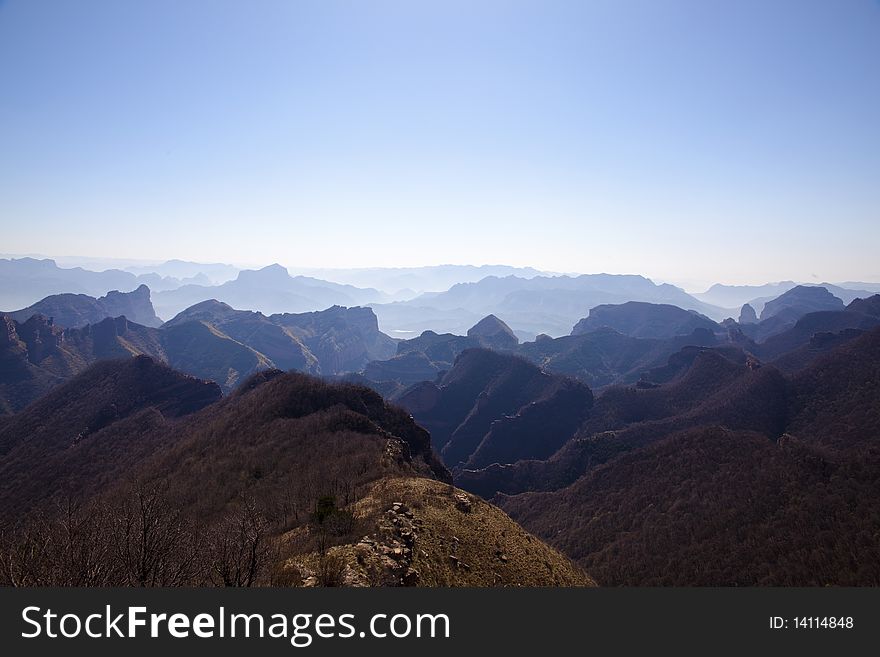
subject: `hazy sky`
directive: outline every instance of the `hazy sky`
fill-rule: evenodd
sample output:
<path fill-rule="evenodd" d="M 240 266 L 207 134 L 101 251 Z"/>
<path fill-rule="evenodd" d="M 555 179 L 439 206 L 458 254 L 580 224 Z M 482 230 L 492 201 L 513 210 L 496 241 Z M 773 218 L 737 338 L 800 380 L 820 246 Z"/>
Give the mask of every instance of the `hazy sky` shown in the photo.
<path fill-rule="evenodd" d="M 880 3 L 876 0 L 616 0 L 568 2 L 412 1 L 86 1 L 0 0 L 0 251 L 324 266 L 508 263 L 560 271 L 638 273 L 676 281 L 880 280 Z"/>

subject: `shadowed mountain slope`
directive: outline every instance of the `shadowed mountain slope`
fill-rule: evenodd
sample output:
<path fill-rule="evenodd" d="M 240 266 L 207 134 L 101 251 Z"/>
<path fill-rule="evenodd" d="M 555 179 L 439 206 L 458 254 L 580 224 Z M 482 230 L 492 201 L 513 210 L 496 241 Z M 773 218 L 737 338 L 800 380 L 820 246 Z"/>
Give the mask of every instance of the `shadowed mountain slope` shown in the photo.
<path fill-rule="evenodd" d="M 265 356 L 202 322 L 191 322 L 158 329 L 139 325 L 122 317 L 105 319 L 98 323 L 77 329 L 62 329 L 37 314 L 21 325 L 7 317 L 3 320 L 6 330 L 0 333 L 0 360 L 8 365 L 0 373 L 0 398 L 7 412 L 16 412 L 60 383 L 83 371 L 93 363 L 108 359 L 129 358 L 136 355 L 147 355 L 192 375 L 215 381 L 228 392 L 250 373 L 274 366 Z"/>
<path fill-rule="evenodd" d="M 610 390 L 600 397 L 578 436 L 547 461 L 523 463 L 458 477 L 459 484 L 484 493 L 493 484 L 511 492 L 531 490 L 537 480 L 558 488 L 496 497 L 503 509 L 574 558 L 605 584 L 768 585 L 877 585 L 880 581 L 880 498 L 877 494 L 880 470 L 880 328 L 840 345 L 788 380 L 772 367 L 739 367 L 697 359 L 689 372 L 676 383 L 649 390 Z M 698 393 L 711 383 L 710 372 L 718 381 L 715 392 Z"/>
<path fill-rule="evenodd" d="M 844 311 L 844 304 L 842 300 L 832 294 L 825 287 L 797 286 L 774 299 L 767 301 L 760 315 L 760 322 L 750 327 L 750 335 L 755 339 L 761 342 L 794 326 L 801 318 L 810 313 L 825 311 Z"/>
<path fill-rule="evenodd" d="M 5 315 L 0 344 L 0 360 L 5 366 L 0 372 L 0 412 L 10 413 L 20 409 L 62 381 L 82 371 L 90 364 L 100 360 L 146 354 L 194 376 L 216 381 L 227 393 L 253 372 L 273 368 L 328 374 L 359 371 L 373 357 L 385 357 L 395 350 L 395 342 L 377 330 L 375 316 L 369 308 L 348 309 L 335 307 L 322 312 L 268 317 L 259 313 L 236 310 L 212 299 L 187 309 L 158 329 L 140 325 L 123 317 L 111 318 L 76 329 L 65 329 L 37 314 L 22 324 Z"/>
<path fill-rule="evenodd" d="M 519 354 L 548 371 L 577 378 L 595 389 L 618 383 L 634 383 L 648 370 L 664 365 L 672 354 L 687 346 L 709 347 L 719 345 L 719 338 L 708 330 L 697 328 L 692 334 L 665 339 L 643 339 L 626 336 L 610 328 L 604 328 L 584 334 L 552 339 L 541 339 L 520 346 Z"/>
<path fill-rule="evenodd" d="M 189 322 L 199 322 L 212 326 L 239 343 L 244 344 L 263 355 L 279 369 L 293 369 L 306 372 L 316 372 L 320 370 L 317 359 L 292 331 L 273 322 L 261 313 L 244 310 L 236 310 L 224 303 L 214 300 L 208 300 L 186 309 L 165 324 L 163 328 L 168 329 L 181 326 Z"/>
<path fill-rule="evenodd" d="M 396 341 L 379 331 L 377 319 L 371 308 L 365 307 L 348 308 L 334 306 L 323 311 L 295 314 L 288 313 L 272 315 L 269 320 L 286 329 L 306 346 L 317 359 L 321 366 L 321 373 L 326 375 L 360 371 L 369 361 L 389 358 L 396 353 Z"/>
<path fill-rule="evenodd" d="M 512 494 L 528 491 L 559 489 L 570 484 L 588 470 L 617 456 L 684 429 L 715 423 L 739 429 L 763 431 L 778 436 L 784 430 L 787 390 L 785 378 L 770 366 L 755 370 L 746 364 L 727 357 L 723 351 L 702 348 L 692 359 L 686 371 L 667 384 L 648 388 L 630 387 L 610 387 L 596 399 L 592 411 L 572 438 L 547 460 L 529 459 L 499 468 L 494 466 L 457 472 L 457 481 L 460 486 L 489 498 L 499 491 Z"/>
<path fill-rule="evenodd" d="M 750 349 L 763 360 L 771 361 L 782 357 L 809 344 L 815 335 L 823 333 L 830 333 L 834 334 L 852 329 L 864 331 L 880 325 L 880 295 L 874 295 L 868 298 L 855 300 L 842 310 L 810 312 L 802 316 L 788 329 L 772 336 L 760 343 L 751 345 Z"/>
<path fill-rule="evenodd" d="M 435 445 L 448 465 L 487 465 L 498 460 L 505 462 L 540 455 L 549 456 L 571 436 L 592 406 L 592 394 L 586 386 L 567 378 L 546 374 L 530 363 L 517 357 L 481 349 L 472 349 L 464 352 L 457 358 L 454 367 L 436 383 L 426 382 L 413 387 L 399 398 L 399 403 L 410 411 L 419 423 L 430 430 Z"/>
<path fill-rule="evenodd" d="M 762 434 L 709 428 L 685 431 L 592 470 L 573 485 L 560 491 L 499 498 L 501 506 L 528 528 L 545 537 L 593 573 L 602 585 L 769 585 L 774 586 L 877 585 L 880 580 L 880 543 L 877 532 L 880 516 L 876 487 L 880 471 L 876 462 L 836 464 L 800 444 L 775 444 Z"/>
<path fill-rule="evenodd" d="M 254 375 L 231 395 L 220 400 L 217 386 L 185 377 L 145 357 L 96 365 L 0 426 L 3 545 L 0 554 L 0 582 L 36 585 L 253 585 L 588 585 L 593 582 L 563 556 L 520 529 L 501 511 L 449 485 L 449 474 L 432 452 L 429 436 L 406 412 L 389 405 L 373 391 L 358 386 L 329 384 L 308 376 L 271 370 Z M 76 556 L 59 561 L 61 540 Z M 133 541 L 125 528 L 131 528 L 139 539 Z M 66 531 L 75 522 L 76 534 Z"/>
<path fill-rule="evenodd" d="M 145 458 L 153 454 L 158 444 L 148 437 L 154 429 L 164 427 L 168 420 L 196 411 L 218 400 L 221 394 L 218 386 L 181 374 L 145 356 L 125 360 L 101 362 L 54 390 L 9 420 L 0 430 L 0 499 L 4 500 L 4 516 L 23 514 L 26 510 L 67 491 L 96 491 L 129 469 L 139 467 Z"/>

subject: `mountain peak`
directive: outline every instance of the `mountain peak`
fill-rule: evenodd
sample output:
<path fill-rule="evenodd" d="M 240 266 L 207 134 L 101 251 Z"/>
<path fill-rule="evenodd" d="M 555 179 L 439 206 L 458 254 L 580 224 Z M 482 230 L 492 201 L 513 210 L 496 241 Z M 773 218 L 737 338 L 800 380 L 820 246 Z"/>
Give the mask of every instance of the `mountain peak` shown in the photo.
<path fill-rule="evenodd" d="M 493 314 L 489 314 L 472 327 L 467 332 L 467 336 L 493 336 L 499 333 L 505 333 L 511 336 L 515 337 L 512 331 L 508 325 Z"/>
<path fill-rule="evenodd" d="M 7 313 L 19 322 L 25 322 L 30 316 L 39 314 L 52 319 L 58 324 L 67 328 L 78 328 L 90 324 L 95 324 L 108 317 L 118 317 L 123 315 L 132 321 L 145 326 L 159 326 L 161 321 L 156 315 L 152 305 L 150 290 L 145 284 L 130 292 L 110 291 L 104 297 L 95 298 L 87 295 L 70 293 L 51 295 L 26 308 Z"/>
<path fill-rule="evenodd" d="M 779 314 L 783 312 L 796 313 L 800 316 L 809 312 L 828 310 L 844 310 L 844 302 L 823 287 L 799 285 L 766 303 L 760 317 L 762 321 Z"/>
<path fill-rule="evenodd" d="M 467 332 L 467 336 L 473 338 L 477 338 L 487 342 L 494 348 L 514 348 L 519 344 L 519 340 L 507 324 L 493 314 L 489 314 L 472 327 Z"/>
<path fill-rule="evenodd" d="M 238 280 L 243 281 L 247 280 L 256 281 L 263 283 L 282 283 L 286 284 L 291 278 L 287 269 L 278 263 L 275 263 L 256 270 L 244 270 L 238 273 Z"/>
<path fill-rule="evenodd" d="M 853 301 L 847 306 L 847 310 L 854 312 L 858 312 L 875 317 L 880 317 L 880 295 L 873 295 L 865 299 L 858 298 Z"/>
<path fill-rule="evenodd" d="M 177 314 L 165 324 L 167 328 L 173 326 L 189 321 L 205 321 L 212 322 L 224 317 L 236 314 L 247 313 L 249 311 L 237 311 L 227 304 L 215 299 L 210 299 L 193 305 Z"/>
<path fill-rule="evenodd" d="M 590 309 L 588 316 L 578 321 L 572 329 L 571 335 L 580 335 L 607 328 L 612 329 L 624 335 L 639 338 L 670 338 L 681 335 L 691 335 L 695 329 L 700 328 L 713 332 L 719 328 L 717 324 L 708 318 L 694 311 L 686 310 L 674 305 L 634 301 L 630 301 L 620 304 L 601 304 Z"/>
<path fill-rule="evenodd" d="M 139 303 L 150 303 L 151 297 L 151 292 L 149 287 L 145 284 L 140 284 L 137 288 L 129 292 L 122 292 L 118 290 L 114 290 L 108 291 L 103 300 L 123 300 L 127 298 L 130 301 L 135 301 Z"/>
<path fill-rule="evenodd" d="M 757 323 L 758 319 L 756 312 L 750 304 L 747 303 L 742 306 L 739 318 L 739 324 L 753 324 Z"/>

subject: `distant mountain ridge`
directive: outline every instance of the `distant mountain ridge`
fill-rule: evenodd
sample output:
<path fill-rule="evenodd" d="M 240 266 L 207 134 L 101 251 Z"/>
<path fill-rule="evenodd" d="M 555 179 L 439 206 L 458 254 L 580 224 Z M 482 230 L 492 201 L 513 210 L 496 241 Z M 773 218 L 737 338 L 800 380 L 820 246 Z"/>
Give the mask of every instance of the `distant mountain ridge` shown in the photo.
<path fill-rule="evenodd" d="M 82 294 L 63 294 L 49 296 L 27 308 L 15 311 L 3 313 L 22 323 L 37 314 L 51 319 L 57 324 L 66 328 L 79 328 L 89 324 L 97 323 L 109 317 L 125 316 L 129 319 L 144 326 L 157 327 L 162 323 L 155 313 L 151 301 L 151 290 L 145 285 L 141 285 L 131 292 L 109 291 L 106 296 L 95 298 Z"/>
<path fill-rule="evenodd" d="M 131 265 L 124 268 L 124 269 L 137 275 L 155 274 L 174 278 L 189 282 L 197 282 L 189 280 L 198 277 L 203 277 L 203 284 L 209 284 L 218 285 L 235 278 L 240 270 L 239 268 L 228 264 L 218 263 L 199 263 L 173 259 L 154 265 Z"/>
<path fill-rule="evenodd" d="M 8 413 L 20 410 L 55 387 L 99 361 L 145 355 L 170 364 L 181 371 L 215 382 L 228 392 L 251 373 L 273 367 L 273 363 L 260 353 L 201 322 L 191 322 L 166 328 L 147 327 L 128 321 L 125 317 L 107 318 L 95 324 L 75 329 L 64 329 L 50 323 L 39 314 L 20 324 L 9 317 L 3 317 L 5 331 L 0 331 L 0 361 L 6 365 L 0 373 L 0 409 Z"/>
<path fill-rule="evenodd" d="M 393 330 L 413 330 L 419 333 L 428 329 L 462 334 L 481 317 L 491 313 L 506 322 L 521 339 L 530 339 L 540 333 L 558 336 L 569 334 L 573 325 L 595 306 L 635 301 L 669 304 L 722 319 L 726 311 L 700 301 L 678 288 L 668 284 L 657 285 L 645 277 L 633 275 L 592 274 L 576 276 L 538 276 L 528 279 L 512 276 L 502 278 L 491 276 L 477 282 L 458 284 L 443 293 L 422 295 L 409 301 L 390 304 L 372 304 L 383 330 L 394 336 Z"/>
<path fill-rule="evenodd" d="M 529 267 L 515 267 L 504 265 L 439 265 L 435 266 L 407 267 L 341 268 L 329 269 L 313 268 L 296 269 L 298 274 L 361 287 L 376 288 L 391 294 L 408 290 L 411 297 L 424 292 L 442 292 L 459 283 L 477 282 L 488 276 L 500 277 L 513 275 L 523 278 L 531 278 L 541 275 L 559 275 Z"/>
<path fill-rule="evenodd" d="M 396 351 L 396 342 L 378 331 L 376 317 L 369 308 L 333 308 L 303 315 L 289 314 L 267 317 L 258 312 L 236 310 L 221 302 L 210 300 L 191 307 L 160 327 L 145 326 L 124 317 L 100 317 L 110 310 L 130 310 L 125 304 L 97 304 L 100 300 L 63 295 L 46 300 L 40 308 L 51 308 L 64 315 L 83 321 L 82 304 L 95 313 L 94 322 L 75 328 L 66 328 L 43 315 L 24 312 L 17 316 L 3 315 L 0 337 L 0 414 L 17 411 L 55 386 L 101 360 L 145 354 L 189 374 L 216 382 L 228 393 L 252 373 L 273 368 L 331 375 L 360 371 L 369 361 L 387 358 Z M 149 306 L 149 291 L 145 289 L 132 294 Z M 108 297 L 115 300 L 131 296 L 118 293 Z M 19 321 L 14 317 L 27 315 L 27 320 Z"/>
<path fill-rule="evenodd" d="M 368 381 L 374 383 L 392 382 L 399 385 L 410 385 L 417 382 L 433 380 L 440 372 L 451 369 L 458 356 L 467 349 L 484 348 L 496 351 L 514 351 L 520 342 L 508 325 L 493 315 L 488 315 L 470 328 L 465 336 L 450 334 L 438 334 L 428 330 L 415 338 L 397 341 L 396 354 L 390 358 L 372 361 L 366 364 L 363 374 Z"/>
<path fill-rule="evenodd" d="M 333 306 L 323 311 L 300 313 L 283 313 L 270 316 L 269 320 L 283 327 L 296 336 L 311 350 L 321 364 L 321 372 L 326 375 L 360 371 L 368 362 L 390 357 L 396 350 L 396 341 L 379 330 L 376 316 L 370 307 L 349 307 Z"/>
<path fill-rule="evenodd" d="M 670 338 L 680 335 L 692 334 L 695 329 L 714 331 L 721 329 L 717 323 L 694 311 L 687 311 L 675 306 L 664 304 L 655 304 L 631 301 L 623 304 L 613 305 L 600 305 L 590 309 L 588 316 L 578 321 L 572 330 L 570 335 L 579 335 L 603 328 L 610 328 L 630 337 L 645 338 Z"/>
<path fill-rule="evenodd" d="M 251 311 L 234 309 L 227 304 L 214 300 L 208 300 L 195 305 L 183 311 L 164 324 L 165 330 L 184 326 L 192 322 L 198 322 L 214 328 L 233 339 L 252 348 L 262 354 L 276 367 L 285 370 L 294 369 L 306 372 L 319 371 L 318 360 L 310 350 L 293 334 L 260 313 Z"/>
<path fill-rule="evenodd" d="M 181 279 L 149 273 L 139 275 L 116 269 L 93 271 L 79 267 L 66 268 L 58 266 L 54 260 L 26 258 L 0 259 L 0 308 L 13 309 L 27 307 L 48 296 L 64 294 L 83 294 L 99 298 L 111 291 L 130 292 L 145 284 L 153 291 L 173 289 L 185 284 L 208 281 L 197 276 L 189 279 Z"/>
<path fill-rule="evenodd" d="M 720 325 L 696 313 L 665 305 L 635 302 L 597 307 L 593 319 L 585 318 L 576 325 L 577 334 L 558 338 L 540 334 L 534 341 L 518 343 L 509 335 L 504 344 L 494 344 L 476 336 L 472 326 L 467 335 L 443 334 L 427 331 L 417 337 L 398 342 L 394 358 L 367 363 L 361 380 L 395 399 L 408 387 L 421 381 L 434 381 L 442 372 L 450 370 L 456 358 L 465 350 L 477 347 L 518 354 L 550 373 L 571 376 L 598 390 L 613 384 L 650 384 L 654 375 L 666 366 L 668 359 L 684 348 L 710 348 L 749 355 L 760 361 L 775 362 L 787 372 L 806 366 L 817 356 L 879 324 L 877 301 L 879 294 L 866 299 L 857 299 L 841 310 L 808 312 L 814 305 L 786 302 L 786 312 L 761 322 L 740 324 L 730 319 Z M 819 288 L 809 288 L 808 295 L 830 301 L 832 307 L 841 308 L 840 301 Z M 482 321 L 502 323 L 496 316 Z M 800 292 L 794 291 L 789 298 L 796 301 Z"/>
<path fill-rule="evenodd" d="M 727 308 L 738 308 L 748 303 L 760 314 L 765 303 L 781 295 L 798 286 L 811 287 L 823 287 L 846 303 L 850 303 L 855 298 L 868 296 L 880 292 L 880 284 L 876 283 L 854 282 L 844 282 L 837 284 L 825 283 L 798 283 L 790 280 L 761 285 L 732 285 L 716 284 L 711 286 L 706 292 L 698 293 L 692 293 L 694 297 L 711 304 Z"/>
<path fill-rule="evenodd" d="M 809 312 L 824 311 L 834 311 L 843 310 L 844 302 L 832 294 L 828 289 L 821 287 L 796 286 L 765 304 L 760 315 L 761 321 L 792 311 L 791 316 L 798 318 Z"/>
<path fill-rule="evenodd" d="M 482 348 L 519 355 L 549 372 L 573 377 L 593 387 L 600 388 L 616 382 L 636 382 L 645 370 L 662 365 L 671 354 L 688 345 L 717 346 L 726 342 L 727 329 L 691 312 L 677 309 L 671 313 L 675 321 L 670 325 L 657 324 L 653 315 L 659 309 L 660 316 L 668 318 L 670 309 L 661 306 L 646 308 L 649 304 L 635 305 L 635 314 L 630 313 L 630 304 L 623 304 L 623 316 L 636 320 L 629 327 L 638 334 L 655 332 L 660 327 L 660 335 L 674 334 L 669 338 L 637 338 L 626 335 L 605 325 L 581 334 L 556 338 L 542 335 L 533 341 L 520 343 L 505 324 L 495 316 L 488 316 L 467 331 L 467 335 L 443 334 L 427 331 L 417 337 L 397 342 L 397 355 L 389 359 L 367 363 L 363 375 L 374 384 L 385 385 L 391 382 L 406 386 L 422 381 L 432 381 L 439 373 L 451 369 L 458 356 L 467 349 Z M 678 328 L 685 330 L 697 325 L 689 334 L 676 335 Z M 491 338 L 481 334 L 488 332 L 497 337 Z"/>
<path fill-rule="evenodd" d="M 261 312 L 267 315 L 282 313 L 297 313 L 322 310 L 335 305 L 351 307 L 383 300 L 383 293 L 373 289 L 363 289 L 301 276 L 291 277 L 285 268 L 276 263 L 258 270 L 241 270 L 235 279 L 217 286 L 188 285 L 154 295 L 154 302 L 158 316 L 169 319 L 189 307 L 207 300 L 215 299 L 236 308 Z"/>
<path fill-rule="evenodd" d="M 880 324 L 880 295 L 874 295 L 865 299 L 857 299 L 841 310 L 809 312 L 800 317 L 792 326 L 772 335 L 760 343 L 745 343 L 745 347 L 751 350 L 762 359 L 773 361 L 785 357 L 792 357 L 799 350 L 809 349 L 817 337 L 847 333 L 849 337 L 871 329 Z"/>

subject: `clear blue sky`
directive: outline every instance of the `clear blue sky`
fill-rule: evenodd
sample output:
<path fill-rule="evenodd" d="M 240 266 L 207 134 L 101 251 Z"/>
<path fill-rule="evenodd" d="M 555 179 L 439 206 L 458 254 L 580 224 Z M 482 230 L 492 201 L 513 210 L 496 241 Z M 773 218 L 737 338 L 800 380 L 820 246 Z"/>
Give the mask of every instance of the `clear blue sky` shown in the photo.
<path fill-rule="evenodd" d="M 880 3 L 876 0 L 730 0 L 531 2 L 223 1 L 0 0 L 0 251 L 324 266 L 506 263 L 569 271 L 640 272 L 660 279 L 738 282 L 784 279 L 878 279 L 880 232 Z"/>

